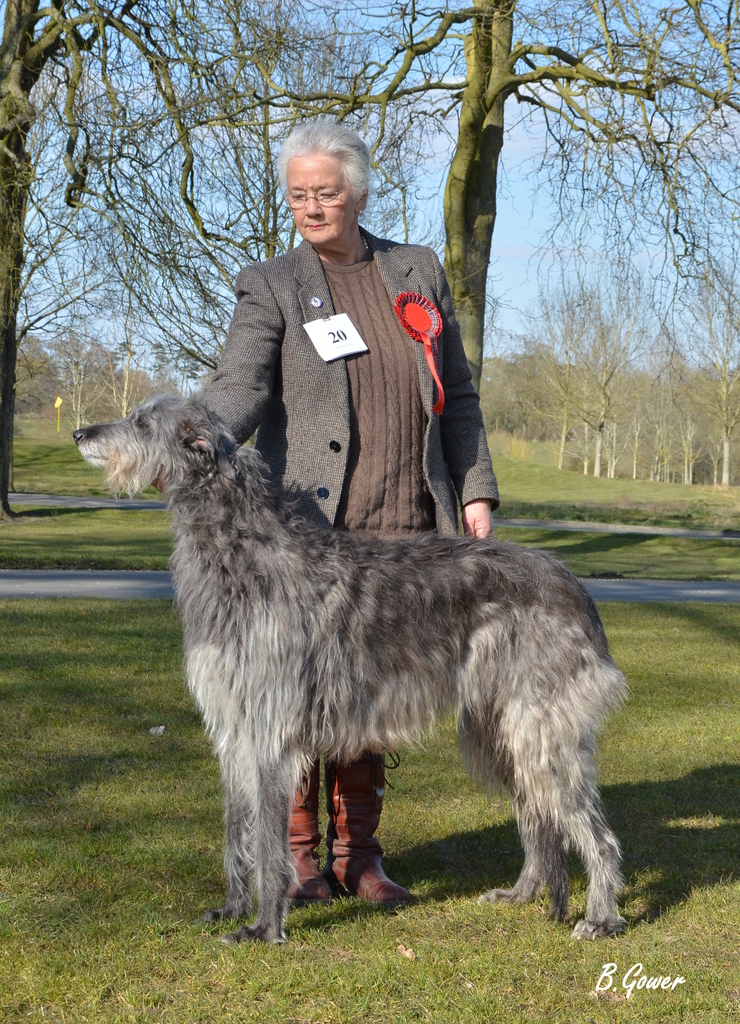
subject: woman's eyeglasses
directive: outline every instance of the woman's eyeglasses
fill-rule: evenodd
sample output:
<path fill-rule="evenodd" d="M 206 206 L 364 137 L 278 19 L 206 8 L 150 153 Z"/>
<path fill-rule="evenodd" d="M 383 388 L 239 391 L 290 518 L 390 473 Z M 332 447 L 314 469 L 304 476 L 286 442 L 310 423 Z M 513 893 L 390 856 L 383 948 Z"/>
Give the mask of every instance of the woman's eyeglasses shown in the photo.
<path fill-rule="evenodd" d="M 291 209 L 296 210 L 303 209 L 306 205 L 309 199 L 315 199 L 321 207 L 330 207 L 336 205 L 340 196 L 347 190 L 343 190 L 337 191 L 320 191 L 316 193 L 292 192 L 288 192 L 284 193 L 284 197 L 287 204 Z"/>

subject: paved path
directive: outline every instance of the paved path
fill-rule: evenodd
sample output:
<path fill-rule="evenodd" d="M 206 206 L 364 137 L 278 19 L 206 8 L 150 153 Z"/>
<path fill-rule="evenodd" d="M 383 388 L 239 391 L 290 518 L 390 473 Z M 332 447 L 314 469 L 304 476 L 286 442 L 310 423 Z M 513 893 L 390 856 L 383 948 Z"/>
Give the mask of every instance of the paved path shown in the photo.
<path fill-rule="evenodd" d="M 0 570 L 0 598 L 96 597 L 110 599 L 153 598 L 170 598 L 174 596 L 170 573 L 165 571 L 81 570 Z"/>
<path fill-rule="evenodd" d="M 174 597 L 170 574 L 164 571 L 77 571 L 55 570 L 0 570 L 0 598 L 96 597 L 110 599 L 153 598 L 170 598 Z M 663 581 L 655 580 L 601 580 L 583 579 L 582 583 L 597 601 L 666 602 L 740 603 L 740 583 Z"/>
<path fill-rule="evenodd" d="M 9 503 L 13 506 L 58 507 L 95 509 L 100 508 L 111 508 L 131 510 L 164 510 L 168 507 L 165 501 L 142 499 L 123 499 L 111 497 L 84 497 L 26 493 L 15 492 L 9 495 Z"/>
<path fill-rule="evenodd" d="M 667 536 L 707 539 L 740 540 L 740 531 L 692 529 L 609 523 L 598 523 L 578 521 L 506 518 L 494 516 L 494 523 L 503 527 L 557 530 L 572 532 L 628 534 Z"/>
<path fill-rule="evenodd" d="M 494 516 L 495 525 L 503 527 L 556 530 L 571 532 L 629 534 L 665 536 L 706 539 L 740 540 L 740 530 L 705 530 L 608 523 L 599 523 L 578 521 L 511 518 Z M 167 505 L 165 501 L 142 499 L 119 499 L 111 497 L 82 497 L 15 492 L 9 496 L 10 505 L 21 506 L 83 508 L 111 508 L 133 510 L 166 510 Z"/>

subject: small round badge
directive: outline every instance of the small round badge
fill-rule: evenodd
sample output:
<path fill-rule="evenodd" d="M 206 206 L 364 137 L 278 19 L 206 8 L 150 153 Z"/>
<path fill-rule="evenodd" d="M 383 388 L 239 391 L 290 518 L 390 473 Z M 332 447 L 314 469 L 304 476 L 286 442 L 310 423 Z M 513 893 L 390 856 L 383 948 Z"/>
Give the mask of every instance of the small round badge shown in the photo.
<path fill-rule="evenodd" d="M 322 308 L 323 302 L 321 298 L 315 296 L 311 298 L 311 303 L 312 307 L 317 308 Z"/>

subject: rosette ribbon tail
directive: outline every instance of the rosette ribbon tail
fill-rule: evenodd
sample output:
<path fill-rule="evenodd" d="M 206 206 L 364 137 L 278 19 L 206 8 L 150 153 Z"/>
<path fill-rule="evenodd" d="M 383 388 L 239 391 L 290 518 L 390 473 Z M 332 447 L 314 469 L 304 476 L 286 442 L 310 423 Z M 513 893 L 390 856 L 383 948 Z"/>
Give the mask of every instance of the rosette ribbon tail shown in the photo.
<path fill-rule="evenodd" d="M 437 400 L 433 407 L 433 412 L 439 416 L 442 414 L 445 402 L 445 397 L 442 383 L 439 374 L 437 341 L 435 336 L 428 332 L 424 332 L 424 347 L 427 364 L 431 373 L 437 389 Z"/>

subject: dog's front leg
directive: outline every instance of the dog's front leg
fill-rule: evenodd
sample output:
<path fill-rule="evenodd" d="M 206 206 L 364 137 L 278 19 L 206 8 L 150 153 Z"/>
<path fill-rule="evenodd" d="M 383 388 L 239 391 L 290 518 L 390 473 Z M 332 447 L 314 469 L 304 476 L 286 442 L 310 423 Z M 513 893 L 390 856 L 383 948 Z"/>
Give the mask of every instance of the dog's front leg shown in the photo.
<path fill-rule="evenodd" d="M 238 769 L 237 750 L 229 748 L 221 754 L 221 770 L 225 799 L 226 841 L 224 857 L 224 867 L 228 885 L 226 902 L 221 908 L 207 910 L 201 919 L 211 923 L 223 919 L 232 920 L 249 916 L 252 910 L 251 877 L 254 864 L 252 841 L 254 826 L 254 782 L 249 772 Z"/>
<path fill-rule="evenodd" d="M 287 941 L 283 926 L 287 910 L 287 894 L 293 877 L 290 863 L 288 829 L 290 807 L 294 789 L 292 764 L 287 757 L 278 762 L 257 767 L 254 807 L 254 828 L 253 839 L 254 867 L 259 900 L 257 916 L 253 924 L 241 927 L 231 934 L 222 938 L 224 942 L 258 941 L 278 943 Z"/>

